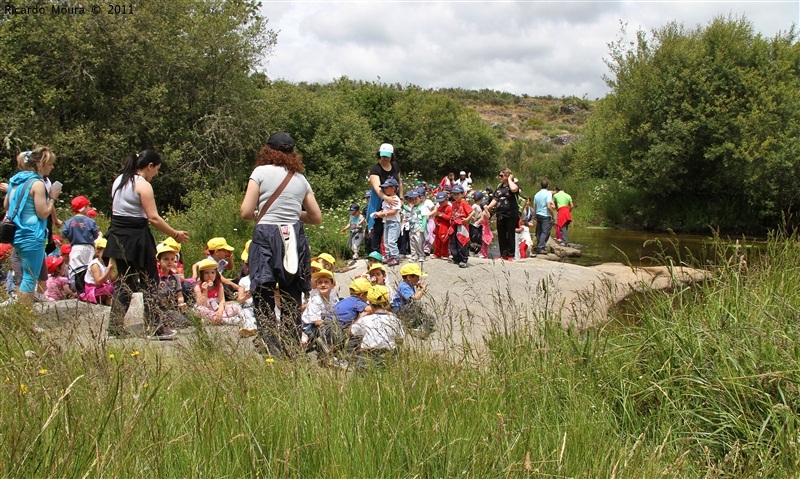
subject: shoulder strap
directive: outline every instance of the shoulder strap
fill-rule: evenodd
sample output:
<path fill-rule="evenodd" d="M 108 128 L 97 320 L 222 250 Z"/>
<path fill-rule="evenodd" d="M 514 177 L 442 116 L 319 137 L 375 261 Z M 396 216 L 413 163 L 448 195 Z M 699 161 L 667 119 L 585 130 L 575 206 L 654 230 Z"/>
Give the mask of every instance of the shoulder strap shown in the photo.
<path fill-rule="evenodd" d="M 31 178 L 22 186 L 23 190 L 22 193 L 18 198 L 19 200 L 15 206 L 13 213 L 8 217 L 11 221 L 17 216 L 20 209 L 23 203 L 22 199 L 27 195 L 31 186 L 33 182 L 37 180 L 37 178 Z M 13 198 L 13 194 L 14 190 L 9 194 L 12 194 L 11 198 Z"/>
<path fill-rule="evenodd" d="M 264 206 L 255 220 L 255 223 L 258 224 L 261 219 L 270 207 L 279 196 L 288 184 L 292 177 L 294 173 L 289 171 L 283 181 L 278 187 L 265 204 Z"/>

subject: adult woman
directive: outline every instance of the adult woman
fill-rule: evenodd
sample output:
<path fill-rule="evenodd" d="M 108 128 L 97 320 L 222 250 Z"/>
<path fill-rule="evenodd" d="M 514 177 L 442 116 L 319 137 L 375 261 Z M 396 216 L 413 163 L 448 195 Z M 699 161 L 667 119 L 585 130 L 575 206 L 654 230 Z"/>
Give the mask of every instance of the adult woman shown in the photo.
<path fill-rule="evenodd" d="M 248 253 L 248 262 L 250 269 L 250 286 L 257 323 L 259 337 L 269 354 L 279 356 L 299 345 L 301 326 L 300 310 L 303 293 L 311 290 L 310 251 L 303 224 L 320 224 L 322 220 L 321 212 L 309 183 L 302 174 L 303 168 L 302 160 L 294 150 L 294 141 L 288 133 L 273 133 L 257 155 L 254 169 L 250 177 L 240 211 L 242 218 L 257 221 Z M 280 291 L 281 319 L 277 318 L 275 312 L 275 294 L 276 288 Z M 273 203 L 264 211 L 266 205 L 271 199 Z"/>
<path fill-rule="evenodd" d="M 17 156 L 17 163 L 19 170 L 9 181 L 9 193 L 4 200 L 4 204 L 17 228 L 14 240 L 14 249 L 21 259 L 22 280 L 19 289 L 19 302 L 28 303 L 32 302 L 35 289 L 43 264 L 48 233 L 47 226 L 47 219 L 54 211 L 54 202 L 61 191 L 53 191 L 52 196 L 48 194 L 43 180 L 53 169 L 56 157 L 48 147 L 39 146 L 32 151 L 26 151 Z"/>
<path fill-rule="evenodd" d="M 379 218 L 373 218 L 372 213 L 381 210 L 382 201 L 389 197 L 382 191 L 381 185 L 390 177 L 394 178 L 399 184 L 396 194 L 401 198 L 403 197 L 403 185 L 400 176 L 401 172 L 399 164 L 396 159 L 392 145 L 388 143 L 380 145 L 378 156 L 378 162 L 369 170 L 370 196 L 367 209 L 368 232 L 370 236 L 370 240 L 367 253 L 374 251 L 381 252 L 381 242 L 383 235 L 383 220 Z"/>
<path fill-rule="evenodd" d="M 519 222 L 519 209 L 517 195 L 519 188 L 514 179 L 511 170 L 503 167 L 498 176 L 501 182 L 495 190 L 493 199 L 485 209 L 483 213 L 487 214 L 494 211 L 497 218 L 497 224 L 498 240 L 501 258 L 510 261 L 515 257 L 515 231 Z"/>
<path fill-rule="evenodd" d="M 130 335 L 124 326 L 124 317 L 130 305 L 132 292 L 144 292 L 145 326 L 151 339 L 158 340 L 175 339 L 176 333 L 156 319 L 157 315 L 150 314 L 154 294 L 159 278 L 156 262 L 156 243 L 148 227 L 149 223 L 159 231 L 181 243 L 188 242 L 188 232 L 174 229 L 161 218 L 156 207 L 151 181 L 159 172 L 162 162 L 160 155 L 153 150 L 147 149 L 129 157 L 121 174 L 115 180 L 112 187 L 112 213 L 110 227 L 106 235 L 107 243 L 103 258 L 115 260 L 119 279 L 115 286 L 108 331 L 109 338 L 118 338 Z"/>

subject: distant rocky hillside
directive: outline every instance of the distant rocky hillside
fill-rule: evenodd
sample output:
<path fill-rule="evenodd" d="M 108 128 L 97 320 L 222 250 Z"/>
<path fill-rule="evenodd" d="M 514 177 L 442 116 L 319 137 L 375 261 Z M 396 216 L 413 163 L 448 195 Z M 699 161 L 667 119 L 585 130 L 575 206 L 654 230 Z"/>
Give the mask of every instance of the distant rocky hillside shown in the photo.
<path fill-rule="evenodd" d="M 477 111 L 481 118 L 495 128 L 501 128 L 509 139 L 516 139 L 549 142 L 560 145 L 569 145 L 577 139 L 590 113 L 591 102 L 584 100 L 537 98 L 520 98 L 517 103 L 501 105 L 483 104 L 472 104 L 466 105 Z"/>

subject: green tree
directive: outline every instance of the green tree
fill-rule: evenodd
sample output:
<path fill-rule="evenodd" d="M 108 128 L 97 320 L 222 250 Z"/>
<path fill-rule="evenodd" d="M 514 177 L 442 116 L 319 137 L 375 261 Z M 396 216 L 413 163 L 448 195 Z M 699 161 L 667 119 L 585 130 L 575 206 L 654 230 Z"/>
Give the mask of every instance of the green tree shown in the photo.
<path fill-rule="evenodd" d="M 583 174 L 606 179 L 616 185 L 614 191 L 629 191 L 631 202 L 626 219 L 646 226 L 699 229 L 712 225 L 733 228 L 745 228 L 772 224 L 786 209 L 797 209 L 800 187 L 773 175 L 782 175 L 780 170 L 797 172 L 790 152 L 797 151 L 796 125 L 800 111 L 795 108 L 800 87 L 800 51 L 793 31 L 768 39 L 754 33 L 751 24 L 744 19 L 716 18 L 705 27 L 689 30 L 673 22 L 647 35 L 640 31 L 632 45 L 622 40 L 612 45 L 608 63 L 612 76 L 607 81 L 613 92 L 598 104 L 587 126 L 584 140 L 579 147 L 578 162 Z"/>

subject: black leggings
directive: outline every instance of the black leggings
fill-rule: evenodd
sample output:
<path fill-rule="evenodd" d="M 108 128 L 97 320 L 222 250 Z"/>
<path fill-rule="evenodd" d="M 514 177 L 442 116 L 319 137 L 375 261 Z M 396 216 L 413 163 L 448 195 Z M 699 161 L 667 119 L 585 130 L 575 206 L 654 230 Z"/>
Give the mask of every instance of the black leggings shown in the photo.
<path fill-rule="evenodd" d="M 511 217 L 497 218 L 498 243 L 501 257 L 515 257 L 515 231 L 518 226 L 519 220 L 519 216 L 513 216 Z"/>
<path fill-rule="evenodd" d="M 300 344 L 299 340 L 302 329 L 301 315 L 302 293 L 299 281 L 295 281 L 291 284 L 279 287 L 281 316 L 279 320 L 274 312 L 276 304 L 275 295 L 277 283 L 273 282 L 260 285 L 256 290 L 252 291 L 253 301 L 259 337 L 269 354 L 278 357 L 290 355 L 299 350 Z"/>
<path fill-rule="evenodd" d="M 369 248 L 371 249 L 366 253 L 368 254 L 373 251 L 381 252 L 381 245 L 383 238 L 384 228 L 384 224 L 382 219 L 376 218 L 373 224 L 373 228 L 371 231 Z"/>
<path fill-rule="evenodd" d="M 144 314 L 144 321 L 148 334 L 152 333 L 161 326 L 151 313 L 154 289 L 158 281 L 157 271 L 154 264 L 152 268 L 147 267 L 143 268 L 137 264 L 123 259 L 116 258 L 115 260 L 119 276 L 114 289 L 108 329 L 112 331 L 124 327 L 124 318 L 130 306 L 132 294 L 138 292 L 143 292 Z"/>

